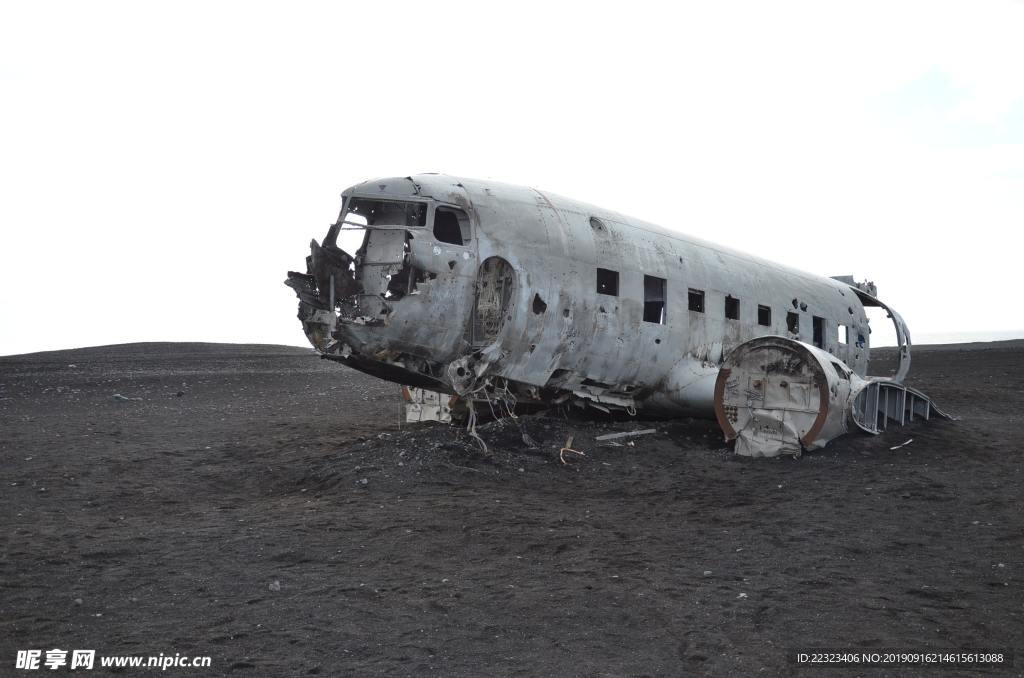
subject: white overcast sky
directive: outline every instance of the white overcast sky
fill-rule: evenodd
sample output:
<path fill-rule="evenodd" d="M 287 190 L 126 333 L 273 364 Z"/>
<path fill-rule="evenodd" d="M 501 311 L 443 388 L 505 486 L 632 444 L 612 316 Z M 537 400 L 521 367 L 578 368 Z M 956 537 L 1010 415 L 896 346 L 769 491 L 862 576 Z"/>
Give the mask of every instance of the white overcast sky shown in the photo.
<path fill-rule="evenodd" d="M 0 2 L 0 354 L 130 341 L 187 340 L 306 344 L 295 316 L 295 295 L 282 284 L 288 269 L 302 269 L 310 238 L 320 238 L 337 215 L 340 190 L 366 178 L 432 171 L 525 184 L 594 203 L 823 275 L 852 274 L 877 281 L 881 296 L 904 315 L 917 341 L 948 332 L 1024 336 L 1020 236 L 1024 221 L 1024 3 L 995 1 L 889 2 L 510 3 L 384 2 Z"/>

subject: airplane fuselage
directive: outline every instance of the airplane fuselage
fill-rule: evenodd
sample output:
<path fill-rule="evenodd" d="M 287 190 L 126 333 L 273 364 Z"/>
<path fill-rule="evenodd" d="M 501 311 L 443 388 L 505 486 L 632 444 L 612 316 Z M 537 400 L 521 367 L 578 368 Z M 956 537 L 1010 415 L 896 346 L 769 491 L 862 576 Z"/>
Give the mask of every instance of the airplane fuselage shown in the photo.
<path fill-rule="evenodd" d="M 436 175 L 371 180 L 344 190 L 341 216 L 320 246 L 314 240 L 306 274 L 290 274 L 289 284 L 300 293 L 300 315 L 312 344 L 326 356 L 392 381 L 472 397 L 496 387 L 515 393 L 516 399 L 546 402 L 580 399 L 606 407 L 711 416 L 714 385 L 722 360 L 731 350 L 752 338 L 775 335 L 817 346 L 863 377 L 868 373 L 870 332 L 864 304 L 879 305 L 870 288 L 800 271 L 613 212 L 529 188 Z M 901 343 L 901 380 L 909 363 L 909 337 L 900 317 L 893 313 Z"/>

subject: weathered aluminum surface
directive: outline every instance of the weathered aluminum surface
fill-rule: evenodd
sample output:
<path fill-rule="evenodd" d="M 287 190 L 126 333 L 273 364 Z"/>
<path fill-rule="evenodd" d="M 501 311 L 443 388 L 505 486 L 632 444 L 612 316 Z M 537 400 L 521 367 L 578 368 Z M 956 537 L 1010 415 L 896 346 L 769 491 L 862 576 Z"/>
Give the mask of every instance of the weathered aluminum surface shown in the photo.
<path fill-rule="evenodd" d="M 642 409 L 667 415 L 694 414 L 712 417 L 715 381 L 726 354 L 748 340 L 776 335 L 813 344 L 817 316 L 819 348 L 862 376 L 867 374 L 870 336 L 864 303 L 881 305 L 869 287 L 809 274 L 591 205 L 529 188 L 436 175 L 371 180 L 344 190 L 343 199 L 397 200 L 427 205 L 425 226 L 367 225 L 367 235 L 356 252 L 343 252 L 337 245 L 338 230 L 346 217 L 346 206 L 321 246 L 313 241 L 306 273 L 290 273 L 288 283 L 300 295 L 300 317 L 310 341 L 326 356 L 385 379 L 471 397 L 497 385 L 520 400 L 543 402 L 586 402 L 602 408 Z M 433 231 L 438 207 L 465 220 L 462 242 L 446 242 Z M 616 272 L 617 295 L 598 293 L 598 268 Z M 665 304 L 648 315 L 663 322 L 645 322 L 645 283 L 651 301 Z M 701 290 L 703 312 L 690 309 L 689 290 Z M 726 318 L 726 296 L 739 301 L 738 318 Z M 905 364 L 909 366 L 909 336 L 898 315 L 893 314 L 905 339 Z M 759 324 L 758 305 L 771 308 L 770 324 Z M 840 343 L 839 325 L 848 326 L 849 344 Z M 786 313 L 794 314 L 800 326 L 792 332 Z"/>
<path fill-rule="evenodd" d="M 452 415 L 451 400 L 455 397 L 448 395 L 414 387 L 402 386 L 402 392 L 403 400 L 405 404 L 405 421 L 409 423 L 416 423 L 428 421 L 435 421 L 447 423 L 452 422 Z"/>
<path fill-rule="evenodd" d="M 856 388 L 851 398 L 850 419 L 862 431 L 876 435 L 886 430 L 890 424 L 901 426 L 911 422 L 916 418 L 928 420 L 934 416 L 945 419 L 954 418 L 937 407 L 925 394 L 917 390 L 884 378 L 873 378 Z"/>
<path fill-rule="evenodd" d="M 717 377 L 715 393 L 715 413 L 728 441 L 735 440 L 736 453 L 747 456 L 776 456 L 782 454 L 800 455 L 802 451 L 815 449 L 847 431 L 847 415 L 854 385 L 850 378 L 862 381 L 834 356 L 811 345 L 782 337 L 763 337 L 748 341 L 730 353 Z"/>

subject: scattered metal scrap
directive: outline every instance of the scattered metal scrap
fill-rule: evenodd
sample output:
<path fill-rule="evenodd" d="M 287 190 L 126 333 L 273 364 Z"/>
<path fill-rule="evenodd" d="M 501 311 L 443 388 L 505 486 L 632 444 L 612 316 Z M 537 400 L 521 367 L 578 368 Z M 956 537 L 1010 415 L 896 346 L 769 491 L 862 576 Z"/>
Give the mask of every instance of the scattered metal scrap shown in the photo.
<path fill-rule="evenodd" d="M 650 429 L 613 433 L 597 436 L 595 440 L 600 441 L 604 441 L 622 438 L 646 435 L 656 433 L 657 429 L 651 428 Z"/>
<path fill-rule="evenodd" d="M 564 446 L 559 450 L 559 457 L 563 465 L 568 465 L 565 455 L 567 454 L 574 454 L 580 457 L 586 457 L 586 453 L 572 448 L 574 438 L 573 436 L 569 436 Z"/>

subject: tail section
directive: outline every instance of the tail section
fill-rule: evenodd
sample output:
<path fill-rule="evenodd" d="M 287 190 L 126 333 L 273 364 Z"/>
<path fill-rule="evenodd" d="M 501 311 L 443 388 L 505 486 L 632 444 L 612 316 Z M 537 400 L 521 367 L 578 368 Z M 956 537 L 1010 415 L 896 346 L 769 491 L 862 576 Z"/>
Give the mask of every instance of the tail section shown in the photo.
<path fill-rule="evenodd" d="M 877 434 L 891 425 L 905 425 L 915 418 L 950 417 L 934 406 L 927 396 L 892 379 L 863 379 L 836 357 L 819 348 L 786 337 L 766 336 L 745 342 L 732 351 L 719 372 L 715 386 L 714 409 L 727 441 L 734 441 L 737 454 L 752 456 L 800 455 L 804 450 L 818 449 L 848 431 L 850 421 L 862 431 Z"/>

